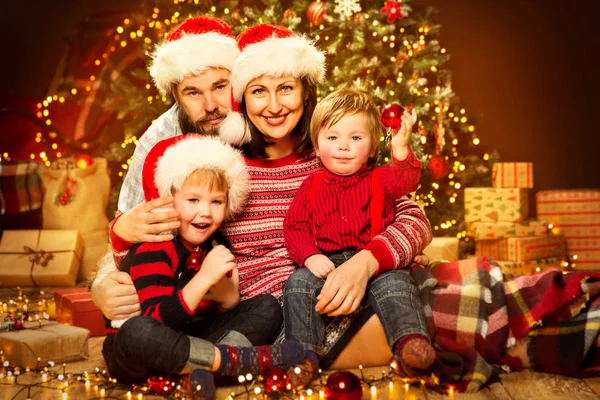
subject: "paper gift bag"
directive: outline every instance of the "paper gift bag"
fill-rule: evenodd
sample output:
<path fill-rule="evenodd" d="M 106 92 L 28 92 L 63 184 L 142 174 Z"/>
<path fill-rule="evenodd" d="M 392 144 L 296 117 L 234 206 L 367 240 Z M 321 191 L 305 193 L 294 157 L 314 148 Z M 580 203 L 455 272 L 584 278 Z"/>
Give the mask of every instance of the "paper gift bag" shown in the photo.
<path fill-rule="evenodd" d="M 496 188 L 533 188 L 533 164 L 530 162 L 503 162 L 499 163 L 494 163 L 492 169 L 492 185 Z"/>
<path fill-rule="evenodd" d="M 76 282 L 83 246 L 79 233 L 75 230 L 18 230 L 16 231 L 4 231 L 0 243 L 0 286 L 74 286 Z"/>
<path fill-rule="evenodd" d="M 25 329 L 0 333 L 0 347 L 6 360 L 21 367 L 32 368 L 46 365 L 50 360 L 58 363 L 67 362 L 87 358 L 89 354 L 88 344 L 89 332 L 85 329 L 64 325 L 51 321 L 41 321 L 24 323 Z"/>
<path fill-rule="evenodd" d="M 108 241 L 108 220 L 106 213 L 110 188 L 110 178 L 107 171 L 107 161 L 103 158 L 93 158 L 93 163 L 85 168 L 78 168 L 68 160 L 53 163 L 50 168 L 45 168 L 41 172 L 46 191 L 43 207 L 44 229 L 77 229 L 82 236 L 84 247 L 82 263 L 78 277 L 83 280 L 88 279 L 95 270 L 96 264 L 105 252 Z"/>
<path fill-rule="evenodd" d="M 526 189 L 510 188 L 496 188 L 482 187 L 480 188 L 465 188 L 464 192 L 465 200 L 465 221 L 469 223 L 482 221 L 483 222 L 496 222 L 500 221 L 509 222 L 519 222 L 528 218 L 528 201 Z"/>
<path fill-rule="evenodd" d="M 105 323 L 101 312 L 95 305 L 92 300 L 90 292 L 85 288 L 75 288 L 56 291 L 54 294 L 54 299 L 56 306 L 56 320 L 64 324 L 80 327 L 89 330 L 91 337 L 104 335 Z"/>
<path fill-rule="evenodd" d="M 434 237 L 430 245 L 426 247 L 422 252 L 429 257 L 430 261 L 436 261 L 453 262 L 458 260 L 458 253 L 459 239 L 455 237 Z"/>

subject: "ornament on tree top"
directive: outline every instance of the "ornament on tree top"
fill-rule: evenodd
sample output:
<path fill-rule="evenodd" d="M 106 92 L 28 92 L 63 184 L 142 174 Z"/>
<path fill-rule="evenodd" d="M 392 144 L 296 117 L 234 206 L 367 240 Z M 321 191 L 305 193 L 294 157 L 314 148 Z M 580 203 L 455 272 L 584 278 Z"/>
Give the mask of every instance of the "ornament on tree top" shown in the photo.
<path fill-rule="evenodd" d="M 321 1 L 313 1 L 308 5 L 306 13 L 307 18 L 310 23 L 314 25 L 320 25 L 324 20 L 326 15 L 325 8 L 325 3 Z M 285 13 L 284 16 L 285 18 Z"/>
<path fill-rule="evenodd" d="M 388 15 L 387 22 L 391 24 L 397 19 L 403 18 L 403 15 L 401 11 L 402 1 L 389 1 L 391 2 L 386 1 L 383 8 L 379 11 Z"/>
<path fill-rule="evenodd" d="M 349 18 L 355 13 L 361 12 L 361 7 L 358 0 L 335 0 L 335 5 L 334 12 L 340 15 L 341 18 Z"/>

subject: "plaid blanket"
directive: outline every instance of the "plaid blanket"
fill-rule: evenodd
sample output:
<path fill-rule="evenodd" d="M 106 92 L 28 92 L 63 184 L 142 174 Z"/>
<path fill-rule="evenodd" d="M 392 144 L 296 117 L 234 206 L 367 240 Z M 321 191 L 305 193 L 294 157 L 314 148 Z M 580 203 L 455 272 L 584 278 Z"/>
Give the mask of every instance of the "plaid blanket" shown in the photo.
<path fill-rule="evenodd" d="M 4 164 L 0 164 L 0 215 L 9 214 L 16 214 L 27 211 L 39 209 L 41 207 L 43 194 L 43 187 L 41 179 L 37 172 L 40 164 L 32 161 L 23 161 L 14 163 Z"/>
<path fill-rule="evenodd" d="M 600 291 L 600 273 L 584 272 L 564 274 L 559 269 L 549 269 L 540 274 L 520 277 L 504 283 L 500 267 L 488 258 L 478 257 L 451 263 L 440 264 L 427 269 L 413 268 L 412 275 L 418 287 L 429 325 L 430 334 L 439 355 L 432 376 L 425 382 L 436 391 L 444 392 L 452 385 L 456 391 L 474 392 L 495 379 L 504 364 L 515 365 L 506 354 L 506 350 L 522 338 L 529 338 L 528 352 L 535 369 L 575 377 L 600 376 L 600 352 L 598 342 Z"/>

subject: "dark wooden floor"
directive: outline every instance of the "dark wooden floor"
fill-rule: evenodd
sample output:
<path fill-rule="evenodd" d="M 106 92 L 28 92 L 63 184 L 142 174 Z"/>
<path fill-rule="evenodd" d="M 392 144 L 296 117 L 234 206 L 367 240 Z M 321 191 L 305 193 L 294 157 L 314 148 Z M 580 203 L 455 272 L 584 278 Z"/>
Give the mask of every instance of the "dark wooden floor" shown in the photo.
<path fill-rule="evenodd" d="M 501 375 L 501 380 L 476 393 L 470 394 L 454 394 L 454 399 L 483 400 L 493 399 L 504 400 L 543 400 L 554 399 L 575 400 L 600 399 L 600 378 L 582 380 L 530 371 L 524 371 Z M 397 399 L 418 400 L 434 400 L 451 398 L 413 384 L 407 392 L 401 380 L 391 388 L 388 384 L 380 384 L 374 395 L 368 387 L 364 386 L 362 399 L 377 400 Z M 31 399 L 46 400 L 64 400 L 62 392 L 65 384 L 41 384 L 39 374 L 29 376 L 21 376 L 18 380 L 24 383 L 40 383 L 30 389 Z M 72 373 L 91 372 L 98 368 L 103 369 L 104 365 L 101 354 L 102 337 L 90 339 L 90 356 L 88 360 L 70 363 L 66 367 L 66 371 Z M 81 383 L 72 383 L 65 389 L 66 399 L 81 399 L 102 398 L 100 390 L 96 390 L 93 383 L 88 389 Z M 11 399 L 24 400 L 29 397 L 23 386 L 8 384 L 11 378 L 5 377 L 0 380 L 0 399 L 5 400 Z M 243 393 L 243 387 L 221 387 L 217 393 L 217 399 L 225 399 L 233 393 Z M 127 398 L 127 389 L 115 389 L 104 392 L 105 398 Z M 382 367 L 373 367 L 363 369 L 364 376 L 381 376 Z M 235 397 L 241 399 L 261 399 L 262 395 L 253 394 Z M 305 396 L 306 400 L 320 400 L 319 392 L 315 392 L 312 396 Z M 144 395 L 143 399 L 158 399 L 158 396 Z M 47 388 L 60 386 L 60 390 Z M 137 399 L 135 394 L 130 398 Z M 358 375 L 358 369 L 353 371 Z M 55 368 L 61 369 L 64 367 L 60 366 Z"/>

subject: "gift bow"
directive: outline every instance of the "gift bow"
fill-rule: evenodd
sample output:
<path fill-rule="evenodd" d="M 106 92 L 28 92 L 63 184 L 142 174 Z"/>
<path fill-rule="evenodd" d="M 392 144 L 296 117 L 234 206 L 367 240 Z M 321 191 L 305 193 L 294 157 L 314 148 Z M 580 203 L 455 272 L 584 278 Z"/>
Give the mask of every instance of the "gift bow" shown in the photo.
<path fill-rule="evenodd" d="M 41 267 L 46 267 L 51 260 L 53 260 L 54 256 L 53 254 L 42 250 L 37 251 L 33 249 L 28 246 L 24 246 L 24 250 L 30 255 L 29 259 L 34 265 L 37 264 L 43 266 Z"/>

